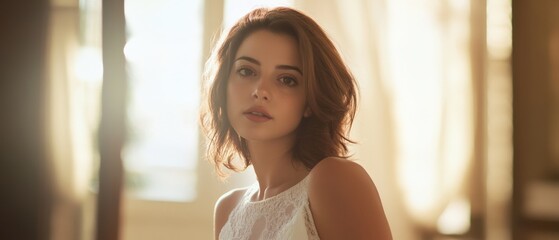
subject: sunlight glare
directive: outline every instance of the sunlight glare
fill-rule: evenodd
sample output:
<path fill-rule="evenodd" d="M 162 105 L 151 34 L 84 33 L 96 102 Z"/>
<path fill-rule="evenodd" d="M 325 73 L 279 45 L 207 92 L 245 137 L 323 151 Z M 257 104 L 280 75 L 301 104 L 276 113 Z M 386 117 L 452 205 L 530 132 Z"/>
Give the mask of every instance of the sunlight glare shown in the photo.
<path fill-rule="evenodd" d="M 441 24 L 441 19 L 437 14 L 443 7 L 432 1 L 397 0 L 388 2 L 388 30 L 390 78 L 386 83 L 393 95 L 398 153 L 397 159 L 398 179 L 403 191 L 404 201 L 415 221 L 427 227 L 435 227 L 439 210 L 447 204 L 451 197 L 463 190 L 461 187 L 466 180 L 472 151 L 472 97 L 469 48 L 470 36 L 469 27 L 469 5 L 464 0 L 454 0 L 447 8 L 449 19 L 444 19 L 445 24 Z"/>
<path fill-rule="evenodd" d="M 256 0 L 243 1 L 239 1 L 225 0 L 225 9 L 224 13 L 225 13 L 224 19 L 225 23 L 224 25 L 226 29 L 230 28 L 233 24 L 235 22 L 248 12 L 256 8 L 261 7 L 291 6 L 293 6 L 294 0 L 262 0 L 254 1 Z"/>
<path fill-rule="evenodd" d="M 203 1 L 161 0 L 157 1 L 145 0 L 126 1 L 125 12 L 127 23 L 127 41 L 123 50 L 127 63 L 127 67 L 130 78 L 130 95 L 127 107 L 128 112 L 129 138 L 122 154 L 125 164 L 126 175 L 135 182 L 127 187 L 128 193 L 140 199 L 183 202 L 194 201 L 198 194 L 196 169 L 199 161 L 197 113 L 200 99 L 199 87 L 202 55 L 203 13 Z"/>
<path fill-rule="evenodd" d="M 466 233 L 470 227 L 470 203 L 465 198 L 461 198 L 450 203 L 443 212 L 439 218 L 437 224 L 438 231 L 443 234 L 447 234 L 458 235 Z"/>
<path fill-rule="evenodd" d="M 103 74 L 103 66 L 101 50 L 99 48 L 89 47 L 83 47 L 78 50 L 76 58 L 74 73 L 76 77 L 80 80 L 88 82 L 98 82 L 102 80 Z"/>

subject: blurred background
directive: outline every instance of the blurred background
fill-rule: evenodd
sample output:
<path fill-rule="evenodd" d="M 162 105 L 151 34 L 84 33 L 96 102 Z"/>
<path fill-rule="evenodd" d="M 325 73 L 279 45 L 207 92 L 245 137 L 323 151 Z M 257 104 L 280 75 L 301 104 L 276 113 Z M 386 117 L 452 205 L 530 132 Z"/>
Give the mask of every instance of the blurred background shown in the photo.
<path fill-rule="evenodd" d="M 416 240 L 440 239 L 559 240 L 559 34 L 559 0 L 327 0 L 126 0 L 31 0 L 6 2 L 0 7 L 1 105 L 0 239 L 90 240 L 213 239 L 213 205 L 221 194 L 233 188 L 245 186 L 256 180 L 251 168 L 221 183 L 204 157 L 206 143 L 198 124 L 203 66 L 217 37 L 240 17 L 256 7 L 291 6 L 311 16 L 325 29 L 354 73 L 360 88 L 360 107 L 350 136 L 359 143 L 351 147 L 355 160 L 364 166 L 378 187 L 395 239 Z"/>

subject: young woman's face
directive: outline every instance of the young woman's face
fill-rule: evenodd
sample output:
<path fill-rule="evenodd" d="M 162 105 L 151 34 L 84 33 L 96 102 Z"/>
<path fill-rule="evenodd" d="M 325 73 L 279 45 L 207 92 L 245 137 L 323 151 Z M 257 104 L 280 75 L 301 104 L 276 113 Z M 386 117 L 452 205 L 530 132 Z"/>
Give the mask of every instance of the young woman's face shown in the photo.
<path fill-rule="evenodd" d="M 266 141 L 284 138 L 294 138 L 296 129 L 305 113 L 306 99 L 301 64 L 296 40 L 289 35 L 274 33 L 267 30 L 259 30 L 250 34 L 241 44 L 234 58 L 231 72 L 229 76 L 227 88 L 227 115 L 232 126 L 240 136 L 250 141 Z"/>

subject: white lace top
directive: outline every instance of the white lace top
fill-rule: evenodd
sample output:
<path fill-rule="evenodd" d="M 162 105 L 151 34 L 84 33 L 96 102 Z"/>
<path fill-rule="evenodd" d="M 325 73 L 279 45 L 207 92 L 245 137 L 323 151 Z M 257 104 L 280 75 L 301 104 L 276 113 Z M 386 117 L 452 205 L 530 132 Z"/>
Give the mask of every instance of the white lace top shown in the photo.
<path fill-rule="evenodd" d="M 294 186 L 270 198 L 260 201 L 251 201 L 252 196 L 258 192 L 259 187 L 257 182 L 248 188 L 236 207 L 232 210 L 227 221 L 220 231 L 219 240 L 266 240 L 305 239 L 314 240 L 319 239 L 309 206 L 308 195 L 308 176 Z"/>

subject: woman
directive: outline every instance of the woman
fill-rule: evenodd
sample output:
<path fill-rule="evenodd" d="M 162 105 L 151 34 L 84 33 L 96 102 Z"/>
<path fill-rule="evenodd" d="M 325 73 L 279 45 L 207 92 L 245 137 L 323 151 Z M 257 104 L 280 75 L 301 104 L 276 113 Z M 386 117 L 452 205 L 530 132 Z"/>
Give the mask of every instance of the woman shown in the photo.
<path fill-rule="evenodd" d="M 348 159 L 347 143 L 354 143 L 346 137 L 354 117 L 356 106 L 356 83 L 334 46 L 320 27 L 309 17 L 293 9 L 280 7 L 272 9 L 256 9 L 239 20 L 221 40 L 215 48 L 207 65 L 207 77 L 210 83 L 207 94 L 208 102 L 202 117 L 202 123 L 209 136 L 209 158 L 220 176 L 225 177 L 222 167 L 236 171 L 243 170 L 252 164 L 257 177 L 257 183 L 247 188 L 233 190 L 223 195 L 217 202 L 215 208 L 215 239 L 391 239 L 390 229 L 375 185 L 365 170 L 359 165 Z M 242 162 L 241 166 L 233 162 L 239 158 Z"/>

